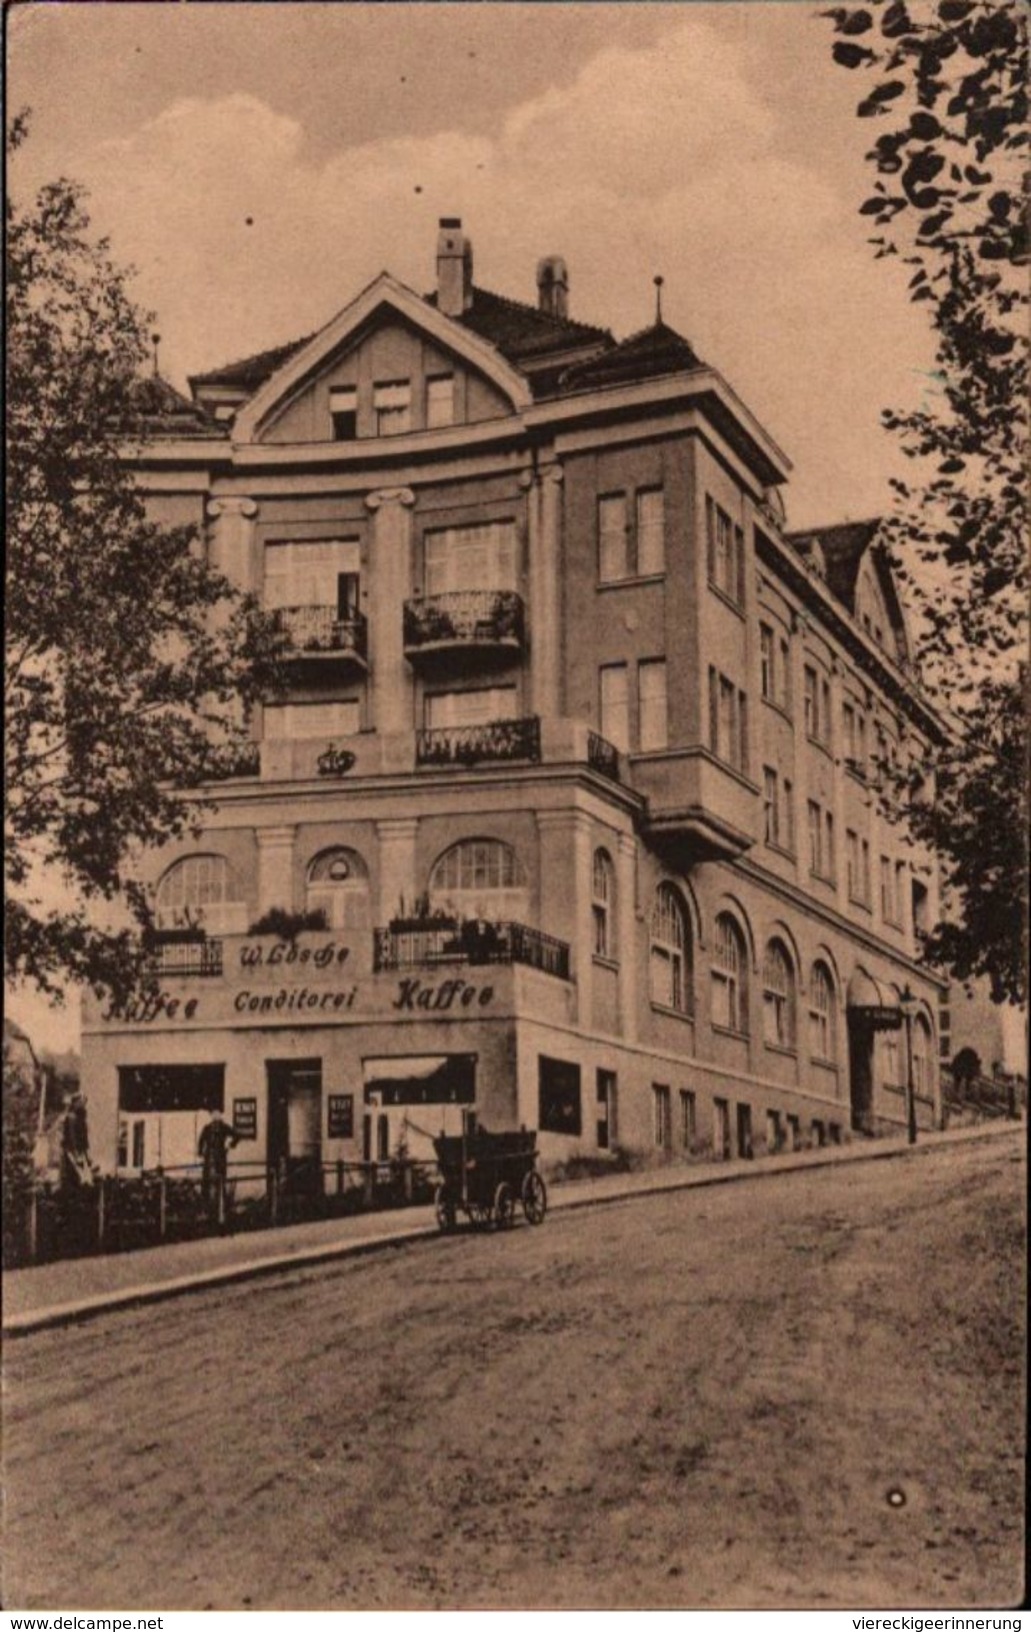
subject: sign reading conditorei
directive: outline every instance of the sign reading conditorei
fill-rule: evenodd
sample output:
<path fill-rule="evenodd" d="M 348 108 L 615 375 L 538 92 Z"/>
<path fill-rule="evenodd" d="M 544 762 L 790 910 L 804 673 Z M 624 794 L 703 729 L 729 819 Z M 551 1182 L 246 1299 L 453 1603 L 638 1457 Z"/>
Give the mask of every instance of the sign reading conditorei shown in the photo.
<path fill-rule="evenodd" d="M 295 984 L 255 988 L 249 985 L 233 992 L 206 985 L 200 994 L 183 997 L 164 989 L 103 1010 L 101 1017 L 106 1024 L 165 1027 L 169 1023 L 193 1022 L 210 1028 L 244 1019 L 308 1022 L 350 1020 L 399 1013 L 472 1016 L 491 1008 L 495 1004 L 496 986 L 456 977 L 436 981 L 408 975 L 378 978 L 346 985 Z"/>

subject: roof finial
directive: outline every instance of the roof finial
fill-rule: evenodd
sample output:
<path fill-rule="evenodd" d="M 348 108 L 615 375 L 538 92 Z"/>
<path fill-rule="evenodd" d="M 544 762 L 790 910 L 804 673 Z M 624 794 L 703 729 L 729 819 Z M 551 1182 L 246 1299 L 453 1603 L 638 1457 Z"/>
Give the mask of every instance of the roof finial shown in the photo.
<path fill-rule="evenodd" d="M 656 308 L 655 323 L 657 327 L 662 321 L 662 288 L 664 283 L 664 279 L 662 275 L 657 275 L 652 279 L 656 290 Z"/>
<path fill-rule="evenodd" d="M 159 365 L 158 361 L 159 355 L 158 350 L 161 339 L 161 335 L 157 332 L 152 332 L 151 337 L 153 348 L 153 375 L 156 379 L 159 375 Z"/>

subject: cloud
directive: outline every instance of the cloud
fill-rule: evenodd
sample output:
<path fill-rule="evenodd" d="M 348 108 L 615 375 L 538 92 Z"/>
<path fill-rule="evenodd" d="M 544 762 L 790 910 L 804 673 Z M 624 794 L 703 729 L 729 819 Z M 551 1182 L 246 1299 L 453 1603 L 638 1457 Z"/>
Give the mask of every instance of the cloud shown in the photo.
<path fill-rule="evenodd" d="M 876 427 L 877 410 L 906 391 L 915 330 L 891 276 L 873 262 L 851 200 L 840 199 L 821 167 L 788 156 L 767 86 L 746 73 L 744 52 L 705 19 L 684 18 L 648 48 L 607 47 L 591 58 L 573 81 L 500 114 L 492 137 L 446 129 L 430 136 L 361 142 L 315 158 L 301 122 L 246 94 L 177 100 L 130 136 L 81 155 L 98 223 L 111 234 L 117 254 L 140 267 L 139 295 L 158 312 L 164 365 L 177 378 L 319 327 L 384 266 L 420 291 L 432 286 L 437 217 L 461 213 L 474 240 L 478 282 L 533 301 L 535 264 L 542 253 L 562 253 L 570 265 L 574 314 L 624 333 L 645 325 L 654 309 L 653 273 L 665 274 L 665 315 L 726 375 L 795 459 L 805 520 L 864 509 L 885 449 Z M 848 392 L 850 419 L 828 410 Z M 864 426 L 857 451 L 856 413 Z"/>

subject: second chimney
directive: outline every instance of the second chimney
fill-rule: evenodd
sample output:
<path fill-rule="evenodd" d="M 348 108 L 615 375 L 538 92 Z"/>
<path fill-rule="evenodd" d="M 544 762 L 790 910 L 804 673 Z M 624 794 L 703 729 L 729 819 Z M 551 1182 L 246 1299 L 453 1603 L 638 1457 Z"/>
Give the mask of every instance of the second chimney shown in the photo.
<path fill-rule="evenodd" d="M 440 218 L 437 245 L 437 307 L 444 315 L 457 318 L 470 308 L 472 303 L 472 245 L 462 232 L 461 218 Z"/>
<path fill-rule="evenodd" d="M 569 282 L 567 265 L 562 257 L 552 255 L 540 260 L 537 268 L 538 310 L 554 317 L 564 319 L 568 317 L 568 296 Z"/>

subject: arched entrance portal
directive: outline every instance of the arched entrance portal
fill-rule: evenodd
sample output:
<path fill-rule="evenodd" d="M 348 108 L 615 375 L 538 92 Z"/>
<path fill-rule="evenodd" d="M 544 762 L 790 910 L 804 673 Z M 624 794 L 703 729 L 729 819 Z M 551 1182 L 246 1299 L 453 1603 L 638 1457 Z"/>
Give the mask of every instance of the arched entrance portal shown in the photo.
<path fill-rule="evenodd" d="M 852 1131 L 870 1134 L 874 1132 L 874 1060 L 875 1038 L 879 1030 L 897 1028 L 900 1018 L 897 995 L 894 989 L 877 981 L 859 966 L 849 980 L 846 997 L 846 1012 L 848 1031 L 850 1115 Z"/>

